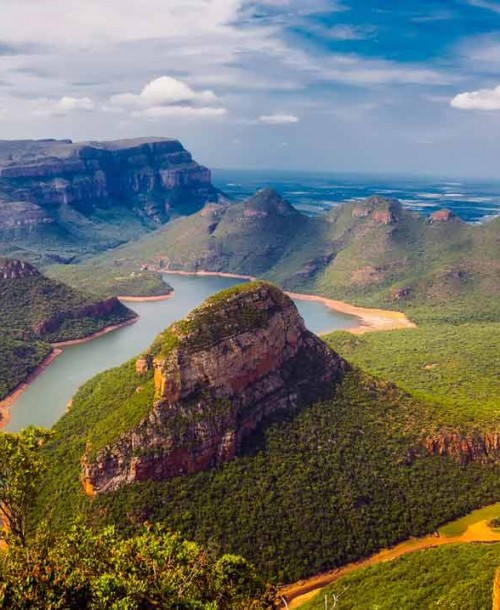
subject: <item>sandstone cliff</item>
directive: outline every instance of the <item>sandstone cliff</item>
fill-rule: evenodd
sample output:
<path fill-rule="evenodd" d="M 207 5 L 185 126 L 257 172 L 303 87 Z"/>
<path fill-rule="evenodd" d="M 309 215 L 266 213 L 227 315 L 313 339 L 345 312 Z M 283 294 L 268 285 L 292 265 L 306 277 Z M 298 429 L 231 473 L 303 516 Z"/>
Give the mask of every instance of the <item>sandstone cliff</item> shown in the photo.
<path fill-rule="evenodd" d="M 465 464 L 473 462 L 484 463 L 500 463 L 500 433 L 496 432 L 484 433 L 479 431 L 466 433 L 451 431 L 436 434 L 430 437 L 425 440 L 425 447 L 429 454 L 435 455 L 451 457 Z"/>
<path fill-rule="evenodd" d="M 152 138 L 105 142 L 91 142 L 73 143 L 69 140 L 13 141 L 0 141 L 0 238 L 22 240 L 31 235 L 44 240 L 44 245 L 68 247 L 83 236 L 98 249 L 116 244 L 135 235 L 147 226 L 166 222 L 173 213 L 183 214 L 198 211 L 208 201 L 217 199 L 218 194 L 211 184 L 211 171 L 195 162 L 179 141 L 165 138 Z"/>
<path fill-rule="evenodd" d="M 234 458 L 241 449 L 244 439 L 254 431 L 264 419 L 289 413 L 299 406 L 327 395 L 334 382 L 342 378 L 349 365 L 318 338 L 307 330 L 292 300 L 271 284 L 256 282 L 221 293 L 212 298 L 182 321 L 174 324 L 158 337 L 148 352 L 136 361 L 137 393 L 142 391 L 141 380 L 154 379 L 154 396 L 146 415 L 138 425 L 123 434 L 113 442 L 97 450 L 90 444 L 82 461 L 84 489 L 89 493 L 107 492 L 134 481 L 163 480 L 220 465 Z"/>

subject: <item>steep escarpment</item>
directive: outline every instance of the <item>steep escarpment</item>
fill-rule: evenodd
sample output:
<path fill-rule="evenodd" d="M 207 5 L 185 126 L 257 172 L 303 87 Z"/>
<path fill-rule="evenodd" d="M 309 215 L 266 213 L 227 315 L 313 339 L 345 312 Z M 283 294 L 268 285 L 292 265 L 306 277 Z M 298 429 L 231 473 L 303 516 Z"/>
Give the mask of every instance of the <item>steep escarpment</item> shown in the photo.
<path fill-rule="evenodd" d="M 135 362 L 138 387 L 133 389 L 134 393 L 147 393 L 144 418 L 101 448 L 90 430 L 87 450 L 82 462 L 84 486 L 91 494 L 115 490 L 126 484 L 141 481 L 160 481 L 184 474 L 190 474 L 226 463 L 238 455 L 245 439 L 258 428 L 262 421 L 273 416 L 290 414 L 299 406 L 327 395 L 333 382 L 341 380 L 348 367 L 344 361 L 306 328 L 292 300 L 274 286 L 256 282 L 221 293 L 161 334 L 149 350 Z M 78 395 L 74 404 L 78 408 Z"/>
<path fill-rule="evenodd" d="M 425 444 L 426 449 L 431 455 L 446 456 L 451 457 L 465 464 L 472 462 L 485 463 L 500 463 L 500 432 L 490 432 L 492 433 L 478 431 L 472 432 L 464 432 L 448 431 L 434 434 L 426 439 Z"/>
<path fill-rule="evenodd" d="M 179 141 L 165 138 L 145 138 L 124 141 L 74 143 L 69 140 L 0 141 L 0 240 L 5 242 L 2 252 L 24 249 L 33 259 L 40 250 L 40 256 L 57 259 L 59 255 L 67 259 L 74 253 L 79 254 L 114 246 L 168 220 L 172 214 L 185 214 L 200 210 L 207 201 L 217 199 L 218 194 L 211 184 L 211 171 L 195 162 Z"/>

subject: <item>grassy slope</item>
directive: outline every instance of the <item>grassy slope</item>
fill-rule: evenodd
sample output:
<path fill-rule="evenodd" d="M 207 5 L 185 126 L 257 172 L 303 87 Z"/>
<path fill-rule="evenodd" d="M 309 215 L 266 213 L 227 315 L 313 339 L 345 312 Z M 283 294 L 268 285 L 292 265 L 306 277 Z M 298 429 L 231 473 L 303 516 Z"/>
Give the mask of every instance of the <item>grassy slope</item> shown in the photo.
<path fill-rule="evenodd" d="M 438 608 L 458 608 L 462 610 L 489 610 L 491 606 L 494 571 L 500 563 L 500 544 L 466 544 L 421 551 L 387 563 L 362 569 L 351 575 L 344 577 L 324 590 L 311 601 L 300 607 L 304 610 L 324 610 L 325 606 L 324 598 L 326 594 L 330 604 L 333 608 L 334 593 L 339 597 L 336 607 L 340 610 L 406 610 Z"/>
<path fill-rule="evenodd" d="M 385 224 L 376 221 L 372 213 L 365 217 L 356 216 L 357 210 L 370 207 L 371 203 L 349 203 L 339 206 L 321 218 L 309 218 L 291 209 L 278 208 L 282 203 L 274 192 L 264 191 L 246 202 L 228 207 L 213 206 L 195 215 L 170 223 L 157 232 L 98 257 L 95 264 L 111 267 L 118 263 L 136 270 L 139 265 L 153 261 L 157 264 L 187 270 L 202 269 L 237 272 L 265 277 L 290 289 L 308 291 L 364 305 L 405 310 L 420 323 L 434 322 L 491 321 L 500 315 L 499 251 L 500 218 L 480 226 L 469 225 L 454 217 L 447 222 L 430 222 L 418 214 L 403 210 L 397 222 Z M 384 213 L 390 205 L 382 200 L 373 208 Z M 267 216 L 254 215 L 267 210 Z"/>
<path fill-rule="evenodd" d="M 424 325 L 416 329 L 354 336 L 344 332 L 334 333 L 327 338 L 328 344 L 350 361 L 372 373 L 393 381 L 406 390 L 434 405 L 436 424 L 459 427 L 479 426 L 483 431 L 487 429 L 498 430 L 500 423 L 500 380 L 498 374 L 500 367 L 500 323 L 448 325 Z"/>
<path fill-rule="evenodd" d="M 171 287 L 166 283 L 158 273 L 146 270 L 138 270 L 135 265 L 121 265 L 118 260 L 115 264 L 100 264 L 92 259 L 87 264 L 57 265 L 50 266 L 44 270 L 49 277 L 90 294 L 94 294 L 106 297 L 113 296 L 131 296 L 135 297 L 146 296 L 160 296 L 168 294 L 172 291 Z"/>
<path fill-rule="evenodd" d="M 82 388 L 75 398 L 72 408 L 55 426 L 56 438 L 49 446 L 50 465 L 41 494 L 38 514 L 43 515 L 52 508 L 56 526 L 64 527 L 83 505 L 95 518 L 119 523 L 125 530 L 146 519 L 162 521 L 183 534 L 204 542 L 212 542 L 226 550 L 245 554 L 272 578 L 292 580 L 353 560 L 412 535 L 419 535 L 434 530 L 439 524 L 496 499 L 500 493 L 499 468 L 474 464 L 465 468 L 451 460 L 432 457 L 409 459 L 409 453 L 431 422 L 427 406 L 403 394 L 393 386 L 353 371 L 341 385 L 332 399 L 306 408 L 294 418 L 270 425 L 248 445 L 245 455 L 219 469 L 158 484 L 134 485 L 91 501 L 83 497 L 79 480 L 80 460 L 90 439 L 91 444 L 113 404 L 109 396 L 115 392 L 115 373 L 101 375 Z M 100 399 L 86 400 L 93 388 L 104 383 L 109 386 Z"/>

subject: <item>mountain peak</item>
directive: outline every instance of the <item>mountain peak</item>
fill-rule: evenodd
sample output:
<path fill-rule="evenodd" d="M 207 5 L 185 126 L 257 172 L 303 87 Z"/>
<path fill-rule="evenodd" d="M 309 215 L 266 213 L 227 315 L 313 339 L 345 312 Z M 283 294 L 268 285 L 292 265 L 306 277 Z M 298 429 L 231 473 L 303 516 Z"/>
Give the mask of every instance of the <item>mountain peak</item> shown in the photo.
<path fill-rule="evenodd" d="M 356 218 L 362 218 L 369 217 L 379 224 L 392 224 L 400 220 L 402 210 L 402 206 L 398 199 L 391 198 L 387 198 L 377 195 L 360 202 L 353 210 L 353 216 Z"/>
<path fill-rule="evenodd" d="M 286 216 L 297 215 L 300 213 L 274 189 L 270 188 L 266 188 L 258 191 L 249 199 L 245 203 L 245 216 L 263 216 L 273 215 Z"/>
<path fill-rule="evenodd" d="M 240 452 L 243 442 L 265 419 L 278 413 L 286 413 L 328 394 L 333 383 L 343 377 L 347 364 L 320 339 L 307 330 L 294 302 L 278 288 L 266 282 L 255 282 L 228 289 L 209 299 L 184 319 L 172 325 L 158 337 L 149 350 L 136 361 L 129 400 L 124 395 L 114 411 L 107 414 L 121 421 L 127 417 L 126 406 L 144 395 L 143 418 L 139 423 L 133 422 L 128 430 L 100 447 L 90 441 L 91 452 L 83 457 L 85 489 L 94 493 L 109 491 L 131 482 L 145 480 L 164 480 L 183 474 L 193 473 L 230 461 Z M 113 390 L 111 395 L 100 399 L 102 403 L 116 401 Z M 80 407 L 77 394 L 72 411 Z"/>

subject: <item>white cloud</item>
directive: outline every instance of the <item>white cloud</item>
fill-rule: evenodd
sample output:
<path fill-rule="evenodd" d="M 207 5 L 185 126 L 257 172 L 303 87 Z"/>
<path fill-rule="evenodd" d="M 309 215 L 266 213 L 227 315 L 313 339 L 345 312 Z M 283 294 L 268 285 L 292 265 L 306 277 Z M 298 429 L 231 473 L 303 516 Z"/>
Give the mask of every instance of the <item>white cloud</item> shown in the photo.
<path fill-rule="evenodd" d="M 468 0 L 471 5 L 498 13 L 500 13 L 500 3 L 490 0 Z"/>
<path fill-rule="evenodd" d="M 450 103 L 452 107 L 465 110 L 480 110 L 489 111 L 500 110 L 500 85 L 492 89 L 483 89 L 475 91 L 460 93 L 453 98 Z"/>
<path fill-rule="evenodd" d="M 269 125 L 278 125 L 291 124 L 298 123 L 300 119 L 297 116 L 289 114 L 283 114 L 278 113 L 270 115 L 263 115 L 259 117 L 258 122 Z"/>
<path fill-rule="evenodd" d="M 88 112 L 95 109 L 95 104 L 91 99 L 87 97 L 83 97 L 79 98 L 68 96 L 64 96 L 56 103 L 56 108 L 63 112 L 84 111 Z"/>
<path fill-rule="evenodd" d="M 125 108 L 138 107 L 148 108 L 182 103 L 201 103 L 208 104 L 217 102 L 217 98 L 211 90 L 206 90 L 197 92 L 185 83 L 179 80 L 169 76 L 162 76 L 153 80 L 146 85 L 139 94 L 125 93 L 115 95 L 110 98 L 110 104 Z"/>
<path fill-rule="evenodd" d="M 339 24 L 324 31 L 324 35 L 332 40 L 345 41 L 351 41 L 360 40 L 368 38 L 374 34 L 376 28 L 369 26 L 358 26 Z"/>
<path fill-rule="evenodd" d="M 218 102 L 217 96 L 210 90 L 196 91 L 181 80 L 168 76 L 162 76 L 147 83 L 139 94 L 129 93 L 122 93 L 111 96 L 105 110 L 126 111 L 132 111 L 132 116 L 139 118 L 158 118 L 175 116 L 180 117 L 214 117 L 226 115 L 227 110 L 223 107 L 210 105 Z"/>
<path fill-rule="evenodd" d="M 91 112 L 96 108 L 95 104 L 89 97 L 82 97 L 80 98 L 68 96 L 63 96 L 58 101 L 47 97 L 30 100 L 28 103 L 31 113 L 35 116 L 50 117 L 63 117 L 74 113 L 85 112 Z"/>

